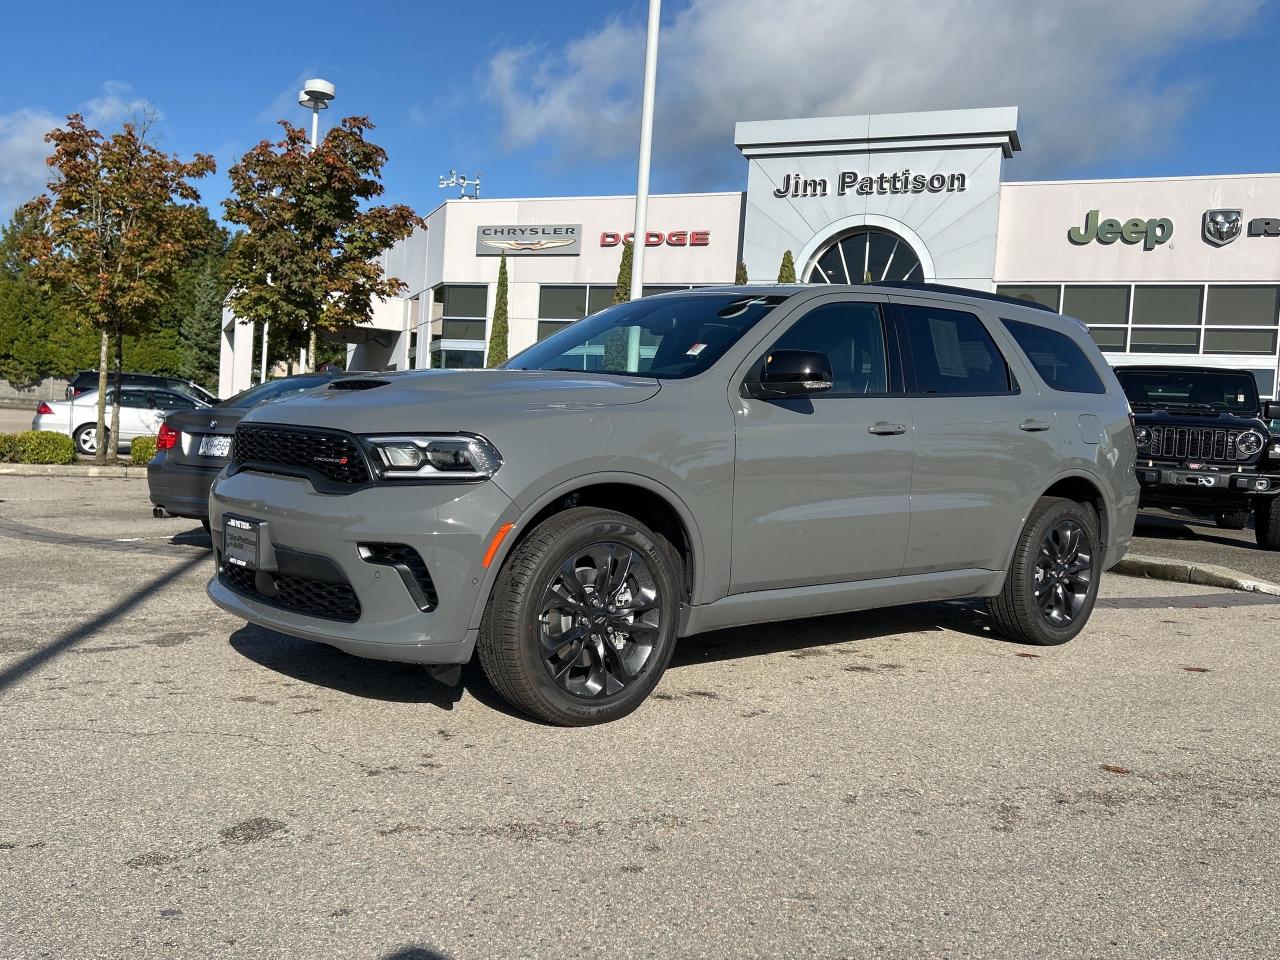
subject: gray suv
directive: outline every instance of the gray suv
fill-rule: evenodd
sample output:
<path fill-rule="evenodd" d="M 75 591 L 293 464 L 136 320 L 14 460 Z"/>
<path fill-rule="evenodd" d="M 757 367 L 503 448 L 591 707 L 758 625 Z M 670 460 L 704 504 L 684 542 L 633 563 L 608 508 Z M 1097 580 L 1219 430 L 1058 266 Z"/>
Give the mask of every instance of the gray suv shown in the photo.
<path fill-rule="evenodd" d="M 1095 604 L 1101 573 L 1121 558 L 1131 536 L 1138 500 L 1134 437 L 1125 395 L 1082 323 L 1022 302 L 931 285 L 713 287 L 646 298 L 594 314 L 534 345 L 497 370 L 410 372 L 345 379 L 250 411 L 235 430 L 231 461 L 209 493 L 216 571 L 207 592 L 220 607 L 259 625 L 373 658 L 445 666 L 478 658 L 491 683 L 514 707 L 554 724 L 577 725 L 613 720 L 633 710 L 656 686 L 679 637 L 754 623 L 950 598 L 987 598 L 994 625 L 1010 639 L 1035 644 L 1065 643 L 1082 629 Z"/>

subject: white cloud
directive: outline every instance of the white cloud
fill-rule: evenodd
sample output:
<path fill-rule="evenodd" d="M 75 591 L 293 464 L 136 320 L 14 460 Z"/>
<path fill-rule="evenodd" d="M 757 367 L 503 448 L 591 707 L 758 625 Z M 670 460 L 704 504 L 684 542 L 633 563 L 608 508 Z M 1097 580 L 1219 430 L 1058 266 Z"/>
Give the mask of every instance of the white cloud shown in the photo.
<path fill-rule="evenodd" d="M 1138 154 L 1161 148 L 1194 103 L 1199 88 L 1195 80 L 1167 80 L 1158 71 L 1174 55 L 1241 30 L 1259 9 L 1260 0 L 1059 0 L 1033 3 L 1022 0 L 742 0 L 695 0 L 664 23 L 659 50 L 659 84 L 655 123 L 655 163 L 691 187 L 733 178 L 742 160 L 731 144 L 735 120 L 1020 105 L 1024 151 L 1017 163 L 1017 176 L 1040 174 L 1089 161 L 1104 153 Z M 643 23 L 615 20 L 558 48 L 504 47 L 489 63 L 488 95 L 501 113 L 505 142 L 514 149 L 550 144 L 559 158 L 578 161 L 626 156 L 635 150 L 644 40 Z M 1202 65 L 1191 58 L 1167 71 L 1178 77 L 1197 76 Z"/>
<path fill-rule="evenodd" d="M 6 114 L 0 114 L 0 218 L 7 218 L 12 210 L 38 194 L 47 183 L 49 172 L 46 162 L 51 147 L 44 140 L 44 134 L 66 122 L 64 117 L 39 108 L 21 108 Z M 89 126 L 110 129 L 122 122 L 140 117 L 149 112 L 159 118 L 159 113 L 148 100 L 131 96 L 130 85 L 115 81 L 108 81 L 103 86 L 101 94 L 76 107 L 74 112 L 81 112 Z"/>

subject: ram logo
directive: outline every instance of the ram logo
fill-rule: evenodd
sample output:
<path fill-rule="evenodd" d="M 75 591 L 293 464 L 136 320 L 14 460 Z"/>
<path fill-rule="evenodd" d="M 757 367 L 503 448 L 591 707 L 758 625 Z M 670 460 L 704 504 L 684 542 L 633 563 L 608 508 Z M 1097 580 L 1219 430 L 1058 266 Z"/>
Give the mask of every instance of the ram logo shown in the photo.
<path fill-rule="evenodd" d="M 1239 209 L 1217 209 L 1204 212 L 1202 232 L 1204 240 L 1212 245 L 1223 246 L 1231 242 L 1240 235 L 1243 223 L 1243 212 Z"/>

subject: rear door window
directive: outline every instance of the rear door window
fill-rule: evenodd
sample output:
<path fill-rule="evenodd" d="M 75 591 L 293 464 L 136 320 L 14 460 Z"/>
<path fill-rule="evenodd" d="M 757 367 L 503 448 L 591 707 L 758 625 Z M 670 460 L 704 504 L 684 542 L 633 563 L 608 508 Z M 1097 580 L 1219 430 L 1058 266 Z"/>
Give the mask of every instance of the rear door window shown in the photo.
<path fill-rule="evenodd" d="M 1058 391 L 1091 394 L 1104 394 L 1106 389 L 1095 368 L 1083 351 L 1071 338 L 1060 332 L 1033 323 L 1004 319 L 1003 323 L 1047 385 Z"/>
<path fill-rule="evenodd" d="M 909 388 L 913 393 L 934 396 L 982 396 L 1010 394 L 1016 391 L 1008 366 L 981 320 L 971 313 L 919 305 L 900 305 L 898 309 L 902 320 L 903 341 L 909 355 L 908 368 L 912 381 Z"/>

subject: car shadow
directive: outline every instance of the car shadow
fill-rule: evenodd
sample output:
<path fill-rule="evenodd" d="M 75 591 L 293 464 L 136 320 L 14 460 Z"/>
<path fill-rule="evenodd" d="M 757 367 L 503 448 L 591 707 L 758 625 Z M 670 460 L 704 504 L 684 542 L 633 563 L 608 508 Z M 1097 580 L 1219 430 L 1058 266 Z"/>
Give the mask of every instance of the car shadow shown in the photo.
<path fill-rule="evenodd" d="M 250 624 L 232 633 L 228 643 L 242 656 L 270 670 L 293 679 L 357 697 L 388 702 L 429 704 L 448 712 L 467 694 L 485 706 L 528 722 L 530 718 L 513 710 L 491 687 L 475 659 L 463 666 L 457 686 L 435 681 L 422 665 L 387 662 L 358 657 L 321 643 L 296 638 Z M 766 655 L 908 633 L 954 631 L 983 639 L 1002 641 L 992 630 L 983 604 L 972 601 L 955 601 L 788 621 L 722 630 L 679 640 L 668 669 Z"/>
<path fill-rule="evenodd" d="M 1140 513 L 1135 524 L 1135 536 L 1153 539 L 1199 541 L 1250 550 L 1260 549 L 1253 540 L 1244 538 L 1234 538 L 1211 532 L 1219 529 L 1214 521 L 1204 521 L 1191 517 L 1153 515 Z M 1247 533 L 1250 527 L 1241 533 Z"/>
<path fill-rule="evenodd" d="M 201 527 L 195 528 L 175 534 L 170 538 L 169 543 L 173 545 L 194 546 L 212 549 L 212 536 Z"/>

